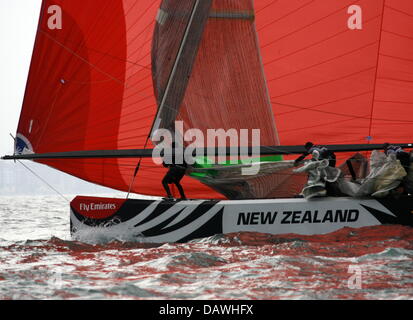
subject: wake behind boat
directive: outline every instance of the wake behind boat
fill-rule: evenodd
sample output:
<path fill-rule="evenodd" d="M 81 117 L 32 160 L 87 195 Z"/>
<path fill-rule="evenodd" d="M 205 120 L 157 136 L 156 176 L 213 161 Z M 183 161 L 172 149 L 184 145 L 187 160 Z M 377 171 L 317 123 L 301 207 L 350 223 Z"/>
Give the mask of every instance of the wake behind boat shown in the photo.
<path fill-rule="evenodd" d="M 192 162 L 182 183 L 190 200 L 144 200 L 76 197 L 71 204 L 71 231 L 73 235 L 97 231 L 109 234 L 125 234 L 145 242 L 180 242 L 221 233 L 241 232 L 324 234 L 346 227 L 356 228 L 384 224 L 413 225 L 413 212 L 411 156 L 406 164 L 381 152 L 387 141 L 407 150 L 412 148 L 409 126 L 413 123 L 413 115 L 409 107 L 413 102 L 413 65 L 410 60 L 411 40 L 404 32 L 411 29 L 411 21 L 405 16 L 413 15 L 413 5 L 410 0 L 401 0 L 390 5 L 380 1 L 362 1 L 359 6 L 339 0 L 302 2 L 298 1 L 207 0 L 163 1 L 103 0 L 44 0 L 20 119 L 15 140 L 15 154 L 2 158 L 10 160 L 34 160 L 90 182 L 126 192 L 160 197 L 166 195 L 161 182 L 167 171 L 158 160 L 166 155 L 157 151 L 167 137 L 185 150 L 193 148 L 190 157 Z M 294 158 L 305 151 L 304 141 L 314 141 L 337 155 L 337 169 L 321 158 L 294 166 Z"/>

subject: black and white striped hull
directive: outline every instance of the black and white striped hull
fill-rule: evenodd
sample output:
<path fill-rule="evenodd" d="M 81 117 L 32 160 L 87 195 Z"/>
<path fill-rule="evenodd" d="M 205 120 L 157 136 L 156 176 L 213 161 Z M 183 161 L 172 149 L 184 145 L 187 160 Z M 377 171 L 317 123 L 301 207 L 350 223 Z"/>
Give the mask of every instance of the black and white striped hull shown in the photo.
<path fill-rule="evenodd" d="M 191 200 L 185 201 L 118 199 L 89 197 L 76 197 L 71 204 L 71 231 L 73 236 L 79 232 L 86 234 L 96 232 L 115 236 L 123 235 L 128 239 L 135 238 L 140 241 L 151 243 L 182 242 L 214 235 L 238 232 L 253 232 L 275 234 L 297 234 L 306 235 L 330 233 L 345 227 L 358 228 L 386 224 L 396 224 L 413 226 L 413 197 L 402 197 L 398 199 L 384 199 L 320 198 L 309 201 L 304 199 L 235 200 L 218 201 L 214 200 Z"/>

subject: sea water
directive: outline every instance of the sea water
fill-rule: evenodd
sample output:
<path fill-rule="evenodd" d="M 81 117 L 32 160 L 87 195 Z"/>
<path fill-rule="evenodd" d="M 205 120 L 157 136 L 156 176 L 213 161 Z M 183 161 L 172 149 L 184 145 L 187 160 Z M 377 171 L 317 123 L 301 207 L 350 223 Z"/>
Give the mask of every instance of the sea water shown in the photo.
<path fill-rule="evenodd" d="M 76 241 L 72 240 L 69 231 L 69 204 L 59 196 L 16 197 L 0 197 L 0 299 L 192 299 L 233 300 L 247 299 L 413 299 L 413 228 L 398 226 L 383 226 L 354 229 L 346 228 L 331 234 L 318 236 L 303 236 L 291 235 L 279 236 L 251 233 L 239 233 L 227 235 L 218 235 L 182 244 L 167 244 L 157 245 L 125 241 L 125 239 L 106 240 L 92 235 Z"/>

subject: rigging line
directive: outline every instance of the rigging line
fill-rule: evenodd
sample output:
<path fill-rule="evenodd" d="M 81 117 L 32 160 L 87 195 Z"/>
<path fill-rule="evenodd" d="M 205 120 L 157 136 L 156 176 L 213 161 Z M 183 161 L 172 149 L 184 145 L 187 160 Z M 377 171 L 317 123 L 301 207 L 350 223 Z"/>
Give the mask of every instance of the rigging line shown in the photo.
<path fill-rule="evenodd" d="M 281 102 L 271 101 L 271 103 L 278 105 L 290 107 L 297 109 L 295 110 L 288 111 L 277 113 L 276 116 L 282 116 L 288 114 L 295 113 L 299 111 L 306 110 L 314 111 L 319 112 L 324 112 L 328 113 L 328 111 L 318 110 L 314 110 L 314 108 L 322 106 L 325 106 L 334 103 L 352 99 L 354 98 L 363 96 L 369 94 L 373 92 L 374 91 L 370 90 L 369 91 L 338 99 L 330 101 L 307 107 L 303 107 L 295 105 L 282 103 Z M 337 115 L 353 116 L 355 115 L 351 115 L 339 114 L 337 113 Z"/>
<path fill-rule="evenodd" d="M 77 54 L 77 53 L 90 36 L 92 30 L 88 30 L 90 31 L 88 33 L 84 35 L 83 39 L 73 52 Z M 69 40 L 70 36 L 75 28 L 76 27 L 77 27 L 76 23 L 73 23 L 70 31 L 66 33 L 66 37 L 60 42 L 64 43 L 68 43 L 72 41 Z M 74 77 L 80 72 L 78 71 L 82 70 L 82 66 L 80 64 L 76 69 L 72 71 L 70 77 Z M 71 54 L 70 58 L 67 62 L 67 65 L 73 65 L 72 61 L 75 56 L 76 58 L 75 54 Z M 59 59 L 59 55 L 55 55 L 54 61 L 55 59 L 55 61 Z M 49 75 L 53 68 L 50 68 L 48 72 Z M 44 77 L 47 79 L 52 77 L 48 76 Z M 54 65 L 56 63 L 50 63 L 50 65 Z M 95 21 L 98 21 L 98 18 L 95 18 Z M 107 2 L 108 6 L 109 2 Z M 75 46 L 75 44 L 72 45 Z"/>
<path fill-rule="evenodd" d="M 15 160 L 19 163 L 29 171 L 35 176 L 48 186 L 51 189 L 55 192 L 61 197 L 68 203 L 70 203 L 70 200 L 68 199 L 61 193 L 44 179 L 34 171 L 26 165 L 21 161 L 19 160 Z"/>
<path fill-rule="evenodd" d="M 135 72 L 131 73 L 130 70 L 135 67 L 134 66 L 127 68 L 125 74 L 125 83 L 127 83 L 129 82 L 131 78 L 136 77 L 134 76 L 142 74 L 145 76 L 140 79 L 139 79 L 137 83 L 141 83 L 142 82 L 148 78 L 152 76 L 151 64 L 149 64 L 144 67 L 143 66 L 138 70 Z M 147 53 L 145 56 L 149 55 L 151 53 Z M 145 71 L 149 72 L 145 75 Z M 145 58 L 143 56 L 141 60 Z M 152 86 L 153 86 L 152 82 L 151 85 Z M 127 74 L 130 73 L 132 74 Z M 136 85 L 135 83 L 134 86 Z"/>
<path fill-rule="evenodd" d="M 117 60 L 131 64 L 137 66 L 148 69 L 151 69 L 147 66 L 149 65 L 142 65 L 138 63 L 127 59 L 123 59 L 120 57 L 110 54 L 108 53 L 110 52 L 104 52 L 100 50 L 84 45 L 80 45 L 75 51 L 77 51 L 81 48 L 87 49 L 88 51 L 92 51 L 96 53 L 100 54 L 106 57 L 113 58 L 111 59 Z M 73 41 L 66 41 L 68 42 L 72 42 L 73 44 Z M 128 70 L 130 69 L 125 69 Z"/>
<path fill-rule="evenodd" d="M 125 70 L 128 71 L 136 66 L 138 66 L 142 68 L 142 69 L 146 69 L 150 70 L 150 65 L 143 65 L 128 59 L 123 59 L 95 49 L 86 46 L 82 46 L 89 50 L 94 51 L 108 57 L 122 61 L 134 65 L 130 67 Z M 148 24 L 148 25 L 144 27 L 142 32 L 140 33 L 133 39 L 129 42 L 127 43 L 130 45 L 141 35 L 145 32 L 147 33 L 145 37 L 147 37 L 149 33 L 151 25 L 152 27 L 154 23 L 153 21 Z M 132 53 L 127 56 L 133 56 L 138 50 L 142 51 L 143 49 L 151 39 L 148 39 L 144 41 L 142 45 L 137 48 L 136 49 L 133 53 Z M 139 58 L 138 61 L 142 60 L 150 53 L 148 53 L 144 56 Z M 124 81 L 127 82 L 128 78 Z"/>
<path fill-rule="evenodd" d="M 43 126 L 43 129 L 40 135 L 36 145 L 36 149 L 40 144 L 41 142 L 47 127 L 52 113 L 53 113 L 55 106 L 59 96 L 59 94 L 63 85 L 63 83 L 59 82 L 59 85 L 56 92 L 55 97 L 53 101 L 45 122 Z"/>
<path fill-rule="evenodd" d="M 127 71 L 132 68 L 132 67 L 137 66 L 141 67 L 142 69 L 146 69 L 150 70 L 150 67 L 147 65 L 139 64 L 138 62 L 132 61 L 128 59 L 123 59 L 121 58 L 99 50 L 88 47 L 85 46 L 85 48 L 89 50 L 111 58 L 115 60 L 118 60 L 133 65 L 125 70 Z M 139 59 L 138 61 L 141 60 L 143 59 Z M 144 47 L 143 45 L 142 47 Z"/>
<path fill-rule="evenodd" d="M 154 4 L 158 2 L 158 0 L 156 0 L 152 2 L 150 6 L 146 8 L 140 16 L 138 16 L 136 20 L 126 29 L 125 28 L 125 33 L 128 33 L 141 19 L 151 8 Z M 128 12 L 124 15 L 126 16 L 132 12 L 135 12 L 131 9 L 133 9 L 139 1 L 135 1 L 133 5 L 128 9 Z M 121 39 L 116 40 L 111 46 L 108 51 L 112 51 L 113 47 L 114 49 Z M 98 63 L 100 63 L 102 59 L 97 62 Z M 147 27 L 146 25 L 145 29 Z"/>
<path fill-rule="evenodd" d="M 107 2 L 106 5 L 101 11 L 98 17 L 95 17 L 95 24 L 87 30 L 90 31 L 86 34 L 85 34 L 83 39 L 80 45 L 74 51 L 75 53 L 78 52 L 79 48 L 85 43 L 90 36 L 91 32 L 95 26 L 100 17 L 103 14 L 110 2 Z M 68 33 L 67 31 L 67 35 L 63 42 L 69 42 L 69 38 L 76 25 L 74 24 L 73 23 L 71 29 Z M 57 54 L 54 60 L 56 61 L 58 59 L 58 55 Z M 79 68 L 75 70 L 75 75 L 79 70 L 80 68 Z M 54 69 L 52 68 L 51 70 L 50 68 L 48 74 L 50 74 L 50 71 Z M 51 78 L 53 77 L 47 76 L 44 78 Z M 39 26 L 39 31 L 41 31 L 40 28 L 40 23 Z M 68 62 L 69 65 L 72 62 Z M 49 63 L 52 65 L 55 63 Z M 71 56 L 71 57 L 72 58 L 74 55 Z"/>
<path fill-rule="evenodd" d="M 153 26 L 153 22 L 149 23 L 144 29 L 145 29 L 144 31 L 149 28 L 152 24 Z M 150 9 L 156 1 L 155 1 L 150 5 L 152 6 L 148 7 L 146 11 Z M 126 85 L 126 82 L 132 77 L 128 77 L 128 79 L 126 79 L 125 83 Z M 145 77 L 142 81 L 147 78 L 149 77 Z M 125 97 L 124 99 L 120 100 L 122 101 L 126 99 Z M 137 3 L 135 1 L 135 3 L 132 7 Z M 139 92 L 135 92 L 139 94 L 141 93 Z M 136 73 L 132 75 L 133 77 Z M 140 69 L 138 72 L 141 71 Z M 147 65 L 146 68 L 148 68 Z M 141 82 L 141 81 L 142 80 L 138 81 Z M 143 66 L 142 68 L 144 68 Z"/>
<path fill-rule="evenodd" d="M 126 199 L 128 199 L 132 190 L 133 185 L 135 181 L 135 179 L 140 168 L 141 164 L 143 158 L 141 157 L 140 157 L 138 162 L 135 168 L 131 183 L 130 183 Z M 145 150 L 149 141 L 150 135 L 149 135 L 146 140 L 144 147 Z"/>
<path fill-rule="evenodd" d="M 148 67 L 140 67 L 142 68 L 138 71 L 129 76 L 124 80 L 125 84 L 125 89 L 129 89 L 131 87 L 126 85 L 132 77 L 136 76 L 139 72 L 146 71 L 150 72 L 140 79 L 133 83 L 134 88 L 135 87 L 139 84 L 142 83 L 152 76 Z M 121 102 L 129 98 L 138 94 L 138 95 L 143 96 L 142 92 L 148 89 L 152 88 L 153 84 L 151 83 L 144 88 L 140 88 L 139 91 L 134 90 L 133 93 L 126 97 L 124 97 L 120 100 L 117 100 L 113 103 Z M 126 72 L 127 72 L 133 67 L 126 69 Z M 125 74 L 126 77 L 126 73 Z"/>
<path fill-rule="evenodd" d="M 98 71 L 99 72 L 110 78 L 114 81 L 118 83 L 123 85 L 124 84 L 123 81 L 120 80 L 107 73 L 95 65 L 91 63 L 79 55 L 71 49 L 67 47 L 63 44 L 61 43 L 53 37 L 51 36 L 46 32 L 40 29 L 39 31 L 45 35 L 50 39 L 66 50 L 70 53 L 75 56 L 82 61 Z"/>
<path fill-rule="evenodd" d="M 129 8 L 127 14 L 126 12 L 125 17 L 130 13 L 132 9 L 138 2 L 139 1 L 135 1 L 133 5 Z M 143 15 L 142 15 L 125 31 L 129 31 L 139 20 Z M 78 51 L 81 46 L 83 46 L 84 42 L 86 42 L 86 37 L 85 40 L 79 45 L 75 51 L 76 52 Z M 109 50 L 109 51 L 112 50 L 119 41 L 119 38 L 118 41 L 114 42 L 114 43 Z M 106 36 L 105 35 L 105 33 L 101 33 L 102 37 Z M 96 63 L 100 63 L 102 61 L 102 57 L 101 59 Z M 155 0 L 151 5 L 150 7 L 157 1 Z M 86 35 L 87 37 L 90 35 Z M 109 0 L 108 5 L 110 2 Z M 97 21 L 97 20 L 98 19 L 94 20 Z"/>
<path fill-rule="evenodd" d="M 153 4 L 157 2 L 155 0 L 145 11 L 126 31 L 127 32 L 134 26 L 135 26 L 138 21 L 140 21 L 140 19 L 153 5 Z M 127 14 L 126 12 L 125 17 L 129 14 L 138 2 L 139 1 L 135 1 L 133 5 L 129 8 Z M 110 51 L 112 50 L 119 41 L 119 40 L 114 42 L 109 50 Z M 95 63 L 98 64 L 103 60 L 104 56 L 103 56 Z M 123 82 L 126 87 L 127 85 L 127 80 L 129 79 L 125 79 Z M 125 60 L 123 60 L 129 63 L 133 63 L 131 61 Z M 146 29 L 152 22 L 147 26 L 144 28 Z M 77 51 L 80 47 L 80 46 L 75 50 Z M 141 66 L 141 71 L 144 67 Z M 104 55 L 101 51 L 100 53 L 103 55 Z M 106 35 L 102 34 L 103 37 Z M 128 71 L 129 69 L 125 70 Z"/>
<path fill-rule="evenodd" d="M 19 160 L 14 160 L 17 161 L 19 163 L 30 172 L 44 183 L 50 188 L 54 191 L 66 201 L 70 204 L 70 200 L 69 200 L 61 193 L 55 188 L 45 180 L 33 170 L 26 165 L 21 161 Z M 16 139 L 10 132 L 10 135 L 16 144 Z M 15 151 L 14 149 L 14 155 L 15 153 L 16 149 Z"/>
<path fill-rule="evenodd" d="M 125 74 L 129 74 L 125 81 L 126 82 L 127 82 L 136 75 L 143 72 L 144 71 L 149 71 L 150 76 L 152 73 L 151 64 L 143 65 L 141 65 L 137 63 L 135 63 L 135 64 L 127 68 Z M 142 57 L 142 51 L 145 46 L 141 47 L 137 57 L 137 62 L 141 61 L 146 59 L 146 57 L 150 56 L 150 50 L 147 51 Z M 135 71 L 130 71 L 136 67 L 136 66 L 140 66 L 140 69 L 139 69 Z M 150 42 L 151 38 L 150 37 L 148 42 Z"/>
<path fill-rule="evenodd" d="M 376 68 L 374 80 L 372 102 L 371 102 L 370 123 L 368 133 L 368 137 L 371 137 L 372 133 L 373 116 L 374 112 L 375 96 L 376 98 L 377 81 L 379 65 L 380 58 L 381 46 L 383 31 L 384 16 L 385 10 L 385 4 L 386 0 L 381 0 L 383 1 L 382 10 L 382 15 L 380 27 L 379 42 L 377 53 L 376 64 Z M 368 143 L 370 143 L 372 139 L 368 139 Z"/>
<path fill-rule="evenodd" d="M 129 107 L 136 105 L 136 104 L 152 97 L 153 97 L 153 92 L 149 95 L 144 95 L 143 91 L 148 89 L 153 85 L 151 84 L 146 87 L 140 90 L 142 91 L 142 92 L 134 90 L 132 94 L 127 97 L 123 97 L 122 99 L 111 102 L 110 103 L 105 105 L 107 107 L 116 104 L 120 103 L 134 96 L 138 95 L 142 98 L 141 99 L 132 103 L 128 105 L 123 105 L 123 110 L 124 110 Z M 77 106 L 77 108 L 80 108 L 88 105 L 88 101 Z M 106 101 L 107 100 L 107 96 L 102 96 L 100 97 L 102 101 Z M 109 121 L 112 121 L 120 119 L 120 117 L 116 117 L 118 118 L 113 118 Z M 150 104 L 152 105 L 147 106 L 148 108 L 152 106 L 154 104 Z M 108 96 L 111 92 L 107 92 Z M 138 84 L 141 80 L 137 82 Z M 81 92 L 80 90 L 76 92 Z M 95 124 L 98 125 L 99 123 Z"/>
<path fill-rule="evenodd" d="M 60 70 L 59 68 L 53 68 L 48 66 L 53 66 L 58 65 L 59 60 L 62 56 L 59 54 L 53 54 L 55 55 L 50 57 L 46 55 L 42 55 L 39 65 L 40 69 L 45 63 L 47 64 L 46 71 L 42 70 L 40 72 L 36 71 L 35 74 L 41 73 L 42 77 L 47 80 L 51 79 L 60 78 L 59 74 Z M 72 24 L 70 29 L 65 35 L 64 42 L 66 42 L 74 30 L 76 25 Z M 39 101 L 38 97 L 42 95 L 42 90 L 37 90 L 34 94 L 31 100 L 34 101 Z M 44 31 L 43 32 L 41 28 L 41 24 L 39 24 L 38 31 L 39 35 L 43 35 Z M 68 66 L 75 57 L 74 57 L 72 54 L 67 62 Z M 50 40 L 46 36 L 46 40 Z M 67 31 L 68 28 L 66 28 L 66 32 Z"/>

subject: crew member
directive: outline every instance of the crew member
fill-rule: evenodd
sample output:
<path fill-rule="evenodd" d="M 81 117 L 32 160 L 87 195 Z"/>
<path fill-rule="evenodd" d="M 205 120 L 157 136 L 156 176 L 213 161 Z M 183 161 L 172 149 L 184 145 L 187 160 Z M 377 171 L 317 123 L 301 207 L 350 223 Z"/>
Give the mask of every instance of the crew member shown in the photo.
<path fill-rule="evenodd" d="M 188 166 L 182 156 L 182 161 L 177 161 L 175 153 L 175 143 L 173 142 L 171 146 L 172 150 L 171 157 L 171 161 L 165 162 L 165 157 L 163 162 L 163 166 L 169 169 L 162 181 L 162 184 L 167 194 L 167 199 L 172 199 L 173 197 L 169 188 L 169 184 L 175 184 L 179 191 L 182 200 L 187 200 L 182 186 L 180 183 L 181 180 L 185 175 Z"/>
<path fill-rule="evenodd" d="M 316 151 L 318 152 L 319 156 L 317 160 L 322 160 L 326 159 L 329 160 L 329 166 L 334 167 L 336 166 L 336 157 L 334 153 L 326 148 L 326 147 L 314 145 L 312 142 L 307 142 L 304 147 L 305 147 L 306 152 L 303 153 L 300 157 L 295 160 L 294 165 L 296 166 L 308 156 L 312 154 L 315 150 Z"/>
<path fill-rule="evenodd" d="M 399 146 L 390 145 L 389 143 L 385 143 L 384 146 L 384 151 L 387 157 L 391 154 L 394 154 L 406 171 L 408 173 L 410 166 L 410 155 L 409 153 L 405 151 Z"/>

